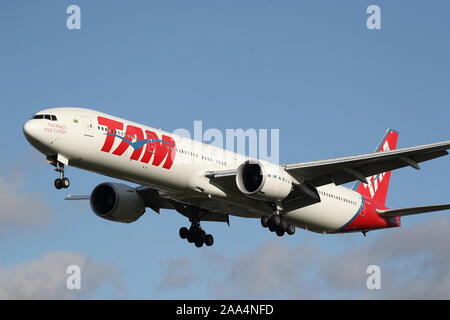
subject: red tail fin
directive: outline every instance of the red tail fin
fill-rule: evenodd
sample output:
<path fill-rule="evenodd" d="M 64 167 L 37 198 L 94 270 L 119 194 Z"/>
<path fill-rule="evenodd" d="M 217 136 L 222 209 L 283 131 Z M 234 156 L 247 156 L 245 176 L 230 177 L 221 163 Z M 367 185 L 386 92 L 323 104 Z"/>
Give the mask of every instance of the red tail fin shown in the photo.
<path fill-rule="evenodd" d="M 387 194 L 391 175 L 391 171 L 390 171 L 369 177 L 367 177 L 368 184 L 365 184 L 358 181 L 354 184 L 352 189 L 356 191 L 366 197 L 371 198 L 378 203 L 384 205 L 386 201 Z M 388 129 L 385 135 L 377 147 L 375 152 L 381 152 L 395 149 L 396 147 L 399 133 L 396 130 Z"/>

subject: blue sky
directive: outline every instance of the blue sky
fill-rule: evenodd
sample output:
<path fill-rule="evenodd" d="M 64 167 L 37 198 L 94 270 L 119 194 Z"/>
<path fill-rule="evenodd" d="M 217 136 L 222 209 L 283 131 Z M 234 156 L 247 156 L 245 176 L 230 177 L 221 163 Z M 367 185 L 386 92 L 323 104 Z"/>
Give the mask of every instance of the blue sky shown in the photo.
<path fill-rule="evenodd" d="M 14 213 L 34 222 L 14 224 L 3 218 L 0 228 L 0 275 L 41 260 L 49 252 L 79 253 L 110 271 L 95 288 L 75 296 L 83 298 L 257 298 L 337 298 L 388 297 L 399 289 L 405 289 L 417 275 L 404 270 L 407 264 L 427 261 L 433 242 L 424 232 L 415 252 L 404 239 L 415 239 L 413 231 L 432 230 L 448 223 L 445 213 L 405 218 L 401 229 L 372 232 L 365 239 L 361 234 L 324 236 L 298 230 L 295 236 L 280 239 L 260 227 L 258 220 L 231 219 L 231 228 L 221 224 L 205 223 L 205 229 L 215 235 L 215 247 L 199 250 L 178 238 L 178 228 L 188 224 L 186 219 L 174 212 L 165 212 L 159 216 L 150 211 L 136 223 L 124 225 L 101 220 L 91 213 L 88 203 L 64 201 L 65 192 L 52 188 L 56 173 L 22 136 L 22 124 L 38 110 L 56 106 L 78 106 L 91 108 L 169 131 L 179 128 L 192 129 L 194 120 L 202 120 L 205 128 L 280 128 L 280 161 L 286 163 L 371 152 L 388 127 L 400 131 L 399 146 L 409 146 L 450 139 L 448 120 L 450 114 L 448 16 L 450 6 L 447 1 L 299 1 L 78 1 L 4 1 L 0 6 L 0 101 L 3 122 L 2 157 L 0 162 L 2 193 L 14 201 Z M 403 169 L 393 173 L 388 203 L 391 208 L 449 202 L 449 157 L 422 164 L 423 170 Z M 386 283 L 383 292 L 364 292 L 365 279 L 359 288 L 351 276 L 346 287 L 330 280 L 330 273 L 318 274 L 319 268 L 333 269 L 336 257 L 360 257 L 359 252 L 366 254 L 364 262 L 386 265 L 386 280 L 401 270 L 404 281 Z M 67 173 L 72 183 L 70 194 L 86 194 L 108 178 L 69 167 Z M 382 30 L 368 30 L 366 8 L 372 4 L 380 5 L 382 15 Z M 72 4 L 80 5 L 82 30 L 66 29 L 66 8 Z M 450 297 L 446 290 L 433 293 L 433 281 L 421 283 L 424 296 Z M 273 267 L 280 278 L 272 278 L 266 288 L 254 285 L 268 274 L 263 264 Z M 381 254 L 377 245 L 391 238 L 401 244 Z M 294 278 L 294 285 L 283 291 L 274 284 Z M 357 268 L 352 271 L 364 279 L 366 271 Z M 439 262 L 444 251 L 430 254 Z M 35 294 L 46 298 L 45 288 Z M 239 278 L 240 271 L 245 275 L 261 276 Z M 439 270 L 430 269 L 429 274 L 436 275 Z M 296 273 L 306 267 L 301 277 Z M 5 206 L 3 215 L 10 213 Z"/>

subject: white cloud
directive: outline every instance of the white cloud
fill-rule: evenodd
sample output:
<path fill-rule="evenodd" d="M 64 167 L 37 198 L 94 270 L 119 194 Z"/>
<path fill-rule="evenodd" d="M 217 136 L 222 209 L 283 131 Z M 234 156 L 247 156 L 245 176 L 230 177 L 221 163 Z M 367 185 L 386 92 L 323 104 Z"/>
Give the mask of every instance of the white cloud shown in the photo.
<path fill-rule="evenodd" d="M 114 265 L 97 262 L 92 260 L 82 253 L 77 253 L 66 251 L 48 252 L 38 259 L 9 267 L 0 267 L 0 299 L 64 299 L 87 298 L 98 289 L 104 285 L 108 284 L 118 289 L 121 285 L 117 277 L 117 271 Z M 66 280 L 70 275 L 66 273 L 67 267 L 71 265 L 76 265 L 80 267 L 81 271 L 81 290 L 68 290 L 66 284 Z"/>
<path fill-rule="evenodd" d="M 22 191 L 22 185 L 19 178 L 7 179 L 4 177 L 0 177 L 0 228 L 11 227 L 23 227 L 32 226 L 47 221 L 50 210 L 40 198 L 34 194 Z"/>
<path fill-rule="evenodd" d="M 195 282 L 198 277 L 198 275 L 193 267 L 193 263 L 189 258 L 185 257 L 178 257 L 180 258 L 169 259 L 165 264 L 164 272 L 157 285 L 157 290 L 161 292 L 169 291 L 174 290 L 185 289 Z"/>
<path fill-rule="evenodd" d="M 339 256 L 331 257 L 321 269 L 320 275 L 328 281 L 330 287 L 338 292 L 350 289 L 359 292 L 361 298 L 426 299 L 450 299 L 450 235 L 448 231 L 450 227 L 450 219 L 444 215 L 432 218 L 426 222 L 408 228 L 393 230 L 386 232 L 384 237 L 379 237 L 375 240 L 347 252 Z M 382 275 L 382 289 L 371 291 L 358 289 L 359 285 L 366 278 L 365 269 L 369 264 L 377 264 L 381 267 Z"/>
<path fill-rule="evenodd" d="M 185 258 L 183 264 L 196 271 L 195 283 L 203 283 L 207 289 L 206 295 L 210 297 L 236 299 L 316 299 L 320 298 L 339 299 L 450 299 L 450 218 L 444 215 L 431 217 L 425 222 L 414 226 L 369 233 L 368 239 L 361 236 L 361 243 L 339 254 L 329 250 L 321 249 L 313 243 L 305 241 L 297 247 L 290 247 L 281 239 L 263 243 L 254 250 L 230 257 L 214 251 L 200 253 L 199 257 Z M 368 266 L 374 264 L 381 267 L 381 290 L 368 290 L 365 282 L 369 276 L 366 272 Z M 180 262 L 172 261 L 169 265 L 176 266 Z M 337 235 L 329 235 L 323 237 L 340 237 Z M 172 289 L 167 285 L 166 290 Z"/>

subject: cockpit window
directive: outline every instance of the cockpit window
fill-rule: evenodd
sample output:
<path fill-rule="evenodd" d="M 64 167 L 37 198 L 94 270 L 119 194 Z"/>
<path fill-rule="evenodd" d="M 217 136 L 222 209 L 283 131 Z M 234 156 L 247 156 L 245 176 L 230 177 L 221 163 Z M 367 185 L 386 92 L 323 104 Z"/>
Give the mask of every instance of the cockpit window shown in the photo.
<path fill-rule="evenodd" d="M 40 115 L 35 115 L 31 118 L 34 119 L 44 119 L 52 121 L 57 121 L 57 117 L 54 115 L 48 115 L 38 114 Z"/>

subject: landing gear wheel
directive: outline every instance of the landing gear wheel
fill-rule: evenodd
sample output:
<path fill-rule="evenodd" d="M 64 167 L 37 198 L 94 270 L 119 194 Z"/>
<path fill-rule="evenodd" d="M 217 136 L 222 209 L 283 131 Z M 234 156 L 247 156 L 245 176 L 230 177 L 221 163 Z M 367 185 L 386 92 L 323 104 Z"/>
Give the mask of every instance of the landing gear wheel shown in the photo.
<path fill-rule="evenodd" d="M 278 229 L 276 232 L 277 236 L 281 237 L 284 236 L 285 232 L 284 230 Z"/>
<path fill-rule="evenodd" d="M 189 231 L 186 227 L 182 227 L 181 229 L 180 227 L 179 234 L 180 238 L 183 239 L 187 239 Z"/>
<path fill-rule="evenodd" d="M 202 247 L 204 243 L 200 238 L 199 240 L 195 241 L 195 246 L 198 248 Z"/>
<path fill-rule="evenodd" d="M 277 227 L 270 221 L 269 220 L 268 229 L 272 232 L 273 232 L 277 230 Z"/>
<path fill-rule="evenodd" d="M 189 243 L 193 243 L 195 240 L 196 233 L 195 231 L 197 230 L 193 229 L 189 229 L 188 232 L 187 236 L 187 240 Z"/>
<path fill-rule="evenodd" d="M 289 225 L 287 221 L 283 219 L 282 220 L 280 224 L 280 226 L 279 226 L 282 231 L 287 231 L 288 225 Z"/>
<path fill-rule="evenodd" d="M 199 230 L 198 235 L 198 240 L 204 242 L 204 240 L 206 236 L 206 232 L 203 230 Z"/>
<path fill-rule="evenodd" d="M 262 227 L 267 228 L 269 223 L 270 218 L 266 216 L 262 216 L 264 217 L 261 217 L 261 223 Z"/>
<path fill-rule="evenodd" d="M 278 226 L 280 225 L 281 221 L 281 217 L 278 215 L 276 214 L 271 217 L 271 222 L 272 220 L 273 225 Z"/>
<path fill-rule="evenodd" d="M 281 222 L 281 217 L 278 215 L 275 214 L 271 216 L 268 221 L 268 227 L 271 232 L 272 232 L 276 231 L 279 227 Z"/>
<path fill-rule="evenodd" d="M 62 188 L 69 188 L 70 184 L 70 180 L 68 178 L 64 177 L 65 178 L 61 179 Z"/>
<path fill-rule="evenodd" d="M 296 227 L 294 225 L 290 224 L 289 224 L 287 229 L 286 231 L 289 235 L 293 235 L 295 233 L 296 229 Z"/>
<path fill-rule="evenodd" d="M 59 179 L 59 178 L 55 180 L 54 183 L 55 188 L 59 190 L 63 188 L 63 184 L 62 179 Z"/>
<path fill-rule="evenodd" d="M 205 237 L 204 242 L 206 245 L 207 246 L 212 246 L 214 243 L 214 239 L 212 235 L 211 234 L 207 234 Z"/>

